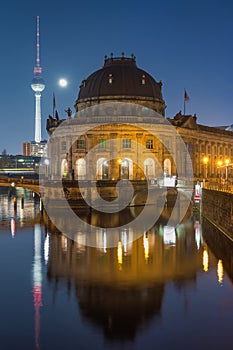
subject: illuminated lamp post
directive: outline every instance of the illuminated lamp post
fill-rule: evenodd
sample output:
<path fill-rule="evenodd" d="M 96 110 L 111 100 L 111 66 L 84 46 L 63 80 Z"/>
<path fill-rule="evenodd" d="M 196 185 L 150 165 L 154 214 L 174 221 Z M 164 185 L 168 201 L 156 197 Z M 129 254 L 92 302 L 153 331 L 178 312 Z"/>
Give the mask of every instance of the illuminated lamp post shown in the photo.
<path fill-rule="evenodd" d="M 229 159 L 226 159 L 225 162 L 225 170 L 226 168 L 225 176 L 226 184 L 226 188 L 228 188 L 228 167 L 230 162 Z"/>
<path fill-rule="evenodd" d="M 204 158 L 203 156 L 204 171 L 204 180 L 203 178 L 204 181 L 203 181 L 205 185 L 205 180 L 207 179 L 207 175 L 208 175 L 207 171 L 207 167 L 209 160 L 209 159 L 206 155 Z"/>
<path fill-rule="evenodd" d="M 217 163 L 218 168 L 217 166 L 218 169 L 219 167 L 219 172 L 220 182 L 220 186 L 222 183 L 222 170 L 221 170 L 223 163 L 220 159 Z"/>
<path fill-rule="evenodd" d="M 45 168 L 45 177 L 48 178 L 48 174 L 49 174 L 48 170 L 49 164 L 49 160 L 47 159 L 44 160 Z"/>

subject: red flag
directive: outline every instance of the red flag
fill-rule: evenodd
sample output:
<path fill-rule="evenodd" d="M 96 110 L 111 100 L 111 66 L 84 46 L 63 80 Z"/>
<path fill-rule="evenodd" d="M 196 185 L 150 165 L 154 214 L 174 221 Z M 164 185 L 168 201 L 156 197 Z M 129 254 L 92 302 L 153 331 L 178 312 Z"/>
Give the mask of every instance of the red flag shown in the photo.
<path fill-rule="evenodd" d="M 190 99 L 187 93 L 186 88 L 184 91 L 184 101 L 189 101 Z"/>

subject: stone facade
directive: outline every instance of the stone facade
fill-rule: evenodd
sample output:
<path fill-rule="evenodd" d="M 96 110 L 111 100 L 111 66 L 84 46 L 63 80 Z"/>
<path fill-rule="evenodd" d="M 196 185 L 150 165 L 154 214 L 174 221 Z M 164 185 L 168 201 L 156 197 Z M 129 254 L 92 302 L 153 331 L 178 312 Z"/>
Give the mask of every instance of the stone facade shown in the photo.
<path fill-rule="evenodd" d="M 140 180 L 154 180 L 165 176 L 169 177 L 190 178 L 201 181 L 205 178 L 212 179 L 231 177 L 231 163 L 233 159 L 233 132 L 198 124 L 196 115 L 184 115 L 180 112 L 172 118 L 164 118 L 166 105 L 162 97 L 162 82 L 157 83 L 148 73 L 137 68 L 135 58 L 129 59 L 123 58 L 107 59 L 103 68 L 92 74 L 82 82 L 75 106 L 76 111 L 71 117 L 70 113 L 67 119 L 58 120 L 51 117 L 47 120 L 47 130 L 51 137 L 49 144 L 49 156 L 51 160 L 50 173 L 52 179 L 63 177 L 74 180 L 110 180 L 115 181 L 119 179 Z M 63 131 L 57 131 L 62 125 Z M 217 162 L 221 162 L 222 166 L 220 168 Z M 224 165 L 226 160 L 228 168 Z"/>

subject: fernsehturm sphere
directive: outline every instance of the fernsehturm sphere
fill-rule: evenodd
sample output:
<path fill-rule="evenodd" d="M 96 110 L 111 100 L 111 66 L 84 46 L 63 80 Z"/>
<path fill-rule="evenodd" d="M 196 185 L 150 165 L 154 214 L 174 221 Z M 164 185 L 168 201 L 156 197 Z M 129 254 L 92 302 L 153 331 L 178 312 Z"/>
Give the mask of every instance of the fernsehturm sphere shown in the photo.
<path fill-rule="evenodd" d="M 35 142 L 39 143 L 40 141 L 41 143 L 41 93 L 45 88 L 45 84 L 43 79 L 41 75 L 42 71 L 42 69 L 40 66 L 40 42 L 39 21 L 39 16 L 37 16 L 37 23 L 36 44 L 36 64 L 34 68 L 34 77 L 31 83 L 31 87 L 32 89 L 35 93 Z"/>

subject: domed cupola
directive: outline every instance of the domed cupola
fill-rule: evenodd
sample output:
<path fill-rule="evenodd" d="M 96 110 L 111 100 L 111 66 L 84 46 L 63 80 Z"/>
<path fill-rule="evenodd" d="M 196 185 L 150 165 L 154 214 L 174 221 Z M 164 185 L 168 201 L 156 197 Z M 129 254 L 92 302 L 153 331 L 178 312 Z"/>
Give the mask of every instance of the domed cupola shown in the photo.
<path fill-rule="evenodd" d="M 77 100 L 75 106 L 77 112 L 87 107 L 97 104 L 107 102 L 127 102 L 136 103 L 152 109 L 163 115 L 165 114 L 165 103 L 163 99 L 161 90 L 162 86 L 161 82 L 156 82 L 154 78 L 144 70 L 137 68 L 136 61 L 134 54 L 131 58 L 125 58 L 123 53 L 121 57 L 114 58 L 111 53 L 110 58 L 106 57 L 103 67 L 90 75 L 88 78 L 83 80 L 81 84 Z"/>

